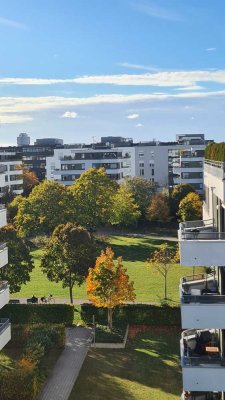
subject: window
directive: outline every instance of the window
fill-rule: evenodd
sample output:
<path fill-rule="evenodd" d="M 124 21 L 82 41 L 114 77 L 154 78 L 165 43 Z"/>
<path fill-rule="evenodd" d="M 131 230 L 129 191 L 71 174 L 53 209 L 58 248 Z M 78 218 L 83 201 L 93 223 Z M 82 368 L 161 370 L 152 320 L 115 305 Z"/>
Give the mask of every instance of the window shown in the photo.
<path fill-rule="evenodd" d="M 140 168 L 144 168 L 144 163 L 143 162 L 139 162 L 139 166 Z"/>
<path fill-rule="evenodd" d="M 144 176 L 144 169 L 142 167 L 140 170 L 140 176 Z"/>
<path fill-rule="evenodd" d="M 153 171 L 151 171 L 153 176 L 154 176 L 154 169 L 151 170 Z"/>
<path fill-rule="evenodd" d="M 139 152 L 139 156 L 140 158 L 144 157 L 144 152 Z"/>

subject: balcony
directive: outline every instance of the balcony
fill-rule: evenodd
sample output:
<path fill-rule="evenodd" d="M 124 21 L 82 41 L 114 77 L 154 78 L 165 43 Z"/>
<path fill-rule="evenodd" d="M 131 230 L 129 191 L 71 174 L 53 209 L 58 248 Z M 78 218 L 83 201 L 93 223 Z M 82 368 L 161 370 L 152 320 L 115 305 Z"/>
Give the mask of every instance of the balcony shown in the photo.
<path fill-rule="evenodd" d="M 8 264 L 8 248 L 6 244 L 7 243 L 0 243 L 0 268 L 1 268 Z"/>
<path fill-rule="evenodd" d="M 4 318 L 5 319 L 0 319 L 0 352 L 6 344 L 10 341 L 11 337 L 11 325 L 8 319 Z"/>
<path fill-rule="evenodd" d="M 192 275 L 182 278 L 180 284 L 181 315 L 182 324 L 182 328 L 199 328 L 203 329 L 208 328 L 214 328 L 225 329 L 225 295 L 220 295 L 218 288 L 218 283 L 213 274 L 199 274 L 197 275 Z"/>
<path fill-rule="evenodd" d="M 225 372 L 225 359 L 222 354 L 222 350 L 220 346 L 219 335 L 219 331 L 215 329 L 209 330 L 201 330 L 191 329 L 183 332 L 180 344 L 181 354 L 181 361 L 183 377 L 183 386 L 185 391 L 203 391 L 207 392 L 218 391 L 225 391 L 225 382 L 224 378 Z"/>
<path fill-rule="evenodd" d="M 182 393 L 181 400 L 221 400 L 222 398 L 222 394 L 218 392 L 201 392 L 197 391 L 193 392 L 185 391 Z"/>
<path fill-rule="evenodd" d="M 184 222 L 179 225 L 178 237 L 180 249 L 180 261 L 181 265 L 186 266 L 225 266 L 225 233 L 223 232 L 221 233 L 217 232 L 213 224 L 213 221 L 209 219 L 210 220 L 190 221 Z"/>
<path fill-rule="evenodd" d="M 9 300 L 9 287 L 8 282 L 4 281 L 0 281 L 0 309 L 4 307 L 4 305 L 8 304 Z"/>

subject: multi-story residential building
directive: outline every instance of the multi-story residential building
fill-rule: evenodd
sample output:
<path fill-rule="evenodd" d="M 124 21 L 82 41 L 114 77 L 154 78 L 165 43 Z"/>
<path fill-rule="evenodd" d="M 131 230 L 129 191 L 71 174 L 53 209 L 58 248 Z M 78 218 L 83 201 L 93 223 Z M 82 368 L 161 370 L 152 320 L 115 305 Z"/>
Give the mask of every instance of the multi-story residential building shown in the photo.
<path fill-rule="evenodd" d="M 154 182 L 161 188 L 168 188 L 173 186 L 178 183 L 187 182 L 193 185 L 200 194 L 203 190 L 203 164 L 201 164 L 203 157 L 203 151 L 205 147 L 205 142 L 204 135 L 179 135 L 176 142 L 159 142 L 155 141 L 147 142 L 133 143 L 133 139 L 127 139 L 120 137 L 105 137 L 101 139 L 101 143 L 86 145 L 85 144 L 65 146 L 60 149 L 55 149 L 52 157 L 47 157 L 46 166 L 46 179 L 59 181 L 69 185 L 80 176 L 83 171 L 94 166 L 104 166 L 108 174 L 119 182 L 127 176 L 140 176 L 150 181 Z M 181 171 L 179 173 L 180 179 L 175 179 L 179 174 L 173 170 L 179 157 Z M 181 152 L 183 158 L 180 162 Z M 189 168 L 186 160 L 188 158 Z"/>
<path fill-rule="evenodd" d="M 17 145 L 20 146 L 26 146 L 30 145 L 30 136 L 26 133 L 20 133 L 18 137 L 17 138 Z"/>
<path fill-rule="evenodd" d="M 11 338 L 11 328 L 10 323 L 8 319 L 4 318 L 5 319 L 0 319 L 0 351 L 1 351 Z M 0 309 L 4 307 L 4 305 L 8 303 L 9 301 L 9 287 L 8 282 L 4 281 L 0 281 Z M 2 268 L 6 266 L 8 262 L 8 249 L 6 244 L 4 243 L 0 243 L 0 268 Z M 6 217 L 6 209 L 4 205 L 0 205 L 0 228 L 7 224 Z M 0 188 L 1 186 L 1 180 L 0 178 Z M 5 174 L 0 172 L 0 175 Z"/>
<path fill-rule="evenodd" d="M 203 220 L 180 223 L 179 233 L 180 261 L 182 266 L 191 266 L 190 275 L 182 278 L 180 284 L 181 318 L 183 331 L 180 344 L 181 352 L 181 360 L 183 379 L 183 391 L 182 399 L 225 399 L 225 211 L 225 163 L 211 160 L 204 160 L 204 181 L 205 193 L 203 205 Z M 195 274 L 195 267 L 208 267 L 208 273 Z"/>
<path fill-rule="evenodd" d="M 0 151 L 0 168 L 4 173 L 1 177 L 2 184 L 0 187 L 0 197 L 1 197 L 3 193 L 7 190 L 7 188 L 15 194 L 22 194 L 23 192 L 23 186 L 22 165 L 21 158 L 15 153 L 17 152 L 12 152 Z"/>

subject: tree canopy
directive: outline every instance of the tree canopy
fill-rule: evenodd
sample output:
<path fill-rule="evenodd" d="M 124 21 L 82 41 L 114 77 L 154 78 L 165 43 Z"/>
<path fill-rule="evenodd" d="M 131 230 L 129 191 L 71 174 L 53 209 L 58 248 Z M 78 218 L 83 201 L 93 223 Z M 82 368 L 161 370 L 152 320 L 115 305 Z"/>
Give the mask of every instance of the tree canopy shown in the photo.
<path fill-rule="evenodd" d="M 129 301 L 135 301 L 134 283 L 130 281 L 127 272 L 122 263 L 122 257 L 118 257 L 116 261 L 114 261 L 114 254 L 111 248 L 109 246 L 104 252 L 102 249 L 101 255 L 96 259 L 95 267 L 90 269 L 86 281 L 86 288 L 89 300 L 97 307 L 101 307 L 108 308 L 108 325 L 111 330 L 112 328 L 112 315 L 114 307 Z"/>
<path fill-rule="evenodd" d="M 5 242 L 8 247 L 8 265 L 0 269 L 0 279 L 4 281 L 8 281 L 10 288 L 11 293 L 17 292 L 21 289 L 21 285 L 27 283 L 30 279 L 30 273 L 34 267 L 29 247 L 25 243 L 23 239 L 19 237 L 13 225 L 6 225 L 0 229 L 0 242 Z"/>
<path fill-rule="evenodd" d="M 177 215 L 178 210 L 180 202 L 180 201 L 190 193 L 195 192 L 195 191 L 194 187 L 189 184 L 185 184 L 179 184 L 173 187 L 173 189 L 170 196 L 170 203 L 171 213 L 175 218 Z"/>
<path fill-rule="evenodd" d="M 179 217 L 181 221 L 187 221 L 198 220 L 202 218 L 202 202 L 199 195 L 196 193 L 189 193 L 187 196 L 182 199 L 179 205 L 178 213 L 178 217 Z"/>
<path fill-rule="evenodd" d="M 168 203 L 168 198 L 166 194 L 162 193 L 155 193 L 157 194 L 153 195 L 152 199 L 148 208 L 147 209 L 146 216 L 147 220 L 152 221 L 156 221 L 164 223 L 169 221 L 170 211 Z"/>
<path fill-rule="evenodd" d="M 146 210 L 149 205 L 150 202 L 152 197 L 155 193 L 156 189 L 156 187 L 155 183 L 149 181 L 141 177 L 135 177 L 130 177 L 126 179 L 124 184 L 125 184 L 128 190 L 133 196 L 135 202 L 138 206 L 140 211 L 141 211 L 142 217 L 145 217 Z"/>
<path fill-rule="evenodd" d="M 22 169 L 23 171 L 23 194 L 24 196 L 28 196 L 34 187 L 39 184 L 39 181 L 35 173 L 34 172 L 29 170 L 29 168 L 23 165 Z"/>
<path fill-rule="evenodd" d="M 133 195 L 128 191 L 126 186 L 122 183 L 113 198 L 113 202 L 112 206 L 111 211 L 110 221 L 112 225 L 118 225 L 122 227 L 131 226 L 136 224 L 141 215 L 138 206 L 135 202 Z"/>
<path fill-rule="evenodd" d="M 71 216 L 74 212 L 72 202 L 72 196 L 70 191 L 63 185 L 56 182 L 49 181 L 45 181 L 34 187 L 30 195 L 21 202 L 18 207 L 18 212 L 15 218 L 15 223 L 19 233 L 23 236 L 32 236 L 40 234 L 48 234 L 52 233 L 56 226 L 57 226 L 61 223 L 65 223 L 71 220 Z"/>
<path fill-rule="evenodd" d="M 116 182 L 110 179 L 106 173 L 104 168 L 90 168 L 81 175 L 70 188 L 71 193 L 73 194 L 75 207 L 77 211 L 77 222 L 83 226 L 89 228 L 98 226 L 102 223 L 107 222 L 109 218 L 114 194 L 118 186 Z"/>
<path fill-rule="evenodd" d="M 72 223 L 68 223 L 66 224 L 62 224 L 56 227 L 45 249 L 44 254 L 41 260 L 41 267 L 43 271 L 47 276 L 50 281 L 58 282 L 62 282 L 62 287 L 69 287 L 70 300 L 73 304 L 73 286 L 76 284 L 81 285 L 84 281 L 87 275 L 89 267 L 93 267 L 95 260 L 95 244 L 93 239 L 89 232 L 84 228 Z"/>

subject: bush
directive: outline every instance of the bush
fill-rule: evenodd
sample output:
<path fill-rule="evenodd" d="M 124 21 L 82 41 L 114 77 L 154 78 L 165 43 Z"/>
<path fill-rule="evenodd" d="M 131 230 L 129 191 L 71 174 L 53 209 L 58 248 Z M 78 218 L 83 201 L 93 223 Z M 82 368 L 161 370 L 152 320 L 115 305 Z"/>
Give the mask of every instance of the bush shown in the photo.
<path fill-rule="evenodd" d="M 137 304 L 129 304 L 131 305 L 116 307 L 113 316 L 113 323 L 117 326 L 118 324 L 143 325 L 166 326 L 181 326 L 180 313 L 180 307 L 169 307 L 171 306 L 162 307 L 153 305 Z M 90 304 L 83 304 L 81 307 L 81 317 L 87 324 L 91 324 L 93 320 L 93 314 L 95 317 L 95 322 L 99 324 L 107 324 L 107 308 L 97 308 Z"/>
<path fill-rule="evenodd" d="M 209 160 L 225 162 L 225 142 L 221 142 L 221 143 L 209 143 L 205 149 L 205 159 Z"/>
<path fill-rule="evenodd" d="M 124 337 L 126 332 L 126 326 L 122 327 L 113 327 L 112 332 L 108 327 L 108 326 L 103 325 L 99 325 L 96 327 L 95 334 L 96 332 L 95 340 L 96 342 L 107 343 L 118 343 L 123 342 Z"/>
<path fill-rule="evenodd" d="M 38 390 L 38 386 L 36 372 L 34 368 L 26 367 L 22 367 L 24 368 L 20 368 L 8 371 L 9 370 L 0 370 L 0 379 L 1 383 L 0 388 L 0 399 L 9 400 L 14 400 L 17 398 L 20 400 L 32 400 L 36 398 Z M 18 398 L 16 394 L 18 394 Z"/>
<path fill-rule="evenodd" d="M 8 348 L 22 348 L 26 346 L 29 341 L 36 341 L 36 339 L 43 345 L 48 348 L 48 343 L 51 348 L 51 342 L 57 347 L 62 348 L 65 343 L 65 326 L 56 324 L 51 326 L 40 324 L 29 325 L 23 324 L 22 325 L 16 324 L 12 324 L 11 330 L 12 334 L 12 337 L 10 341 L 7 345 Z"/>
<path fill-rule="evenodd" d="M 9 318 L 12 324 L 32 324 L 45 323 L 71 325 L 73 324 L 74 316 L 74 310 L 73 306 L 65 304 L 53 304 L 47 305 L 43 304 L 7 304 L 0 311 L 0 318 Z"/>

